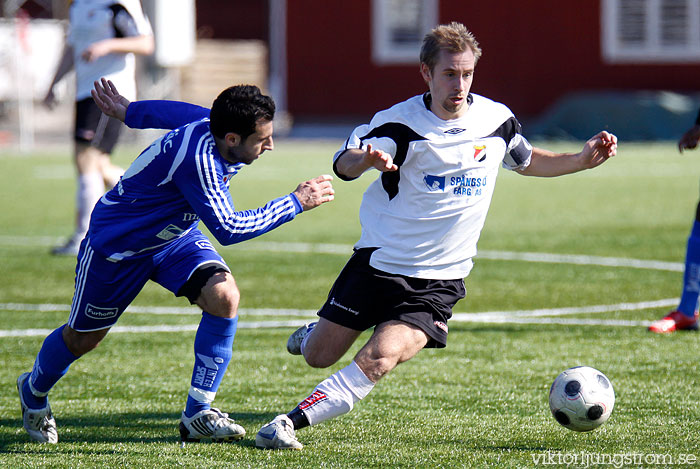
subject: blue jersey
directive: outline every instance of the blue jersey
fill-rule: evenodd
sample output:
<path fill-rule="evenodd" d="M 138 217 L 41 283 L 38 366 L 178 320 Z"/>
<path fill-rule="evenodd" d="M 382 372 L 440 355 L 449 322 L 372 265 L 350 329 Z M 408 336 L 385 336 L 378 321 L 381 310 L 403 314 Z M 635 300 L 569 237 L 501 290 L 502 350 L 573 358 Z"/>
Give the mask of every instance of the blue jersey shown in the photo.
<path fill-rule="evenodd" d="M 236 211 L 228 188 L 229 180 L 240 170 L 243 163 L 234 164 L 225 160 L 218 151 L 209 127 L 209 109 L 185 103 L 166 101 L 132 102 L 128 108 L 125 123 L 131 128 L 156 128 L 173 129 L 144 150 L 127 170 L 117 185 L 103 196 L 93 209 L 88 236 L 91 246 L 96 252 L 113 261 L 146 256 L 196 228 L 200 218 L 221 245 L 228 245 L 258 236 L 294 218 L 303 208 L 294 193 L 277 198 L 254 210 Z"/>

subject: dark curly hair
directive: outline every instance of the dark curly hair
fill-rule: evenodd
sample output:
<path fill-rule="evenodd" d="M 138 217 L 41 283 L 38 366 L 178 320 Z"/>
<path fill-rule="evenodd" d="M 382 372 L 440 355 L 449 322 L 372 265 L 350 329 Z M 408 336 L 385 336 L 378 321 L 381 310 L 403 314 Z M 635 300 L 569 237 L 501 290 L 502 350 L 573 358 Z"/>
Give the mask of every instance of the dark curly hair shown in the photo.
<path fill-rule="evenodd" d="M 275 104 L 272 98 L 262 94 L 259 88 L 253 85 L 237 85 L 228 88 L 220 93 L 213 103 L 210 112 L 210 130 L 215 137 L 224 138 L 227 133 L 231 132 L 239 134 L 243 140 L 255 132 L 258 120 L 272 121 L 275 113 Z"/>

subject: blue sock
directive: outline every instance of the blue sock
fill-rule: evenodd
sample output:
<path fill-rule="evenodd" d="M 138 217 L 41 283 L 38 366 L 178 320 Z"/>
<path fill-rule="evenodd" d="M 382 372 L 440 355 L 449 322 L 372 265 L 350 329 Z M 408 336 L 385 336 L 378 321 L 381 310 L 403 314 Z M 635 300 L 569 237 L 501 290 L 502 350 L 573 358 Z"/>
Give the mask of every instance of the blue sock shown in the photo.
<path fill-rule="evenodd" d="M 72 362 L 78 359 L 68 348 L 63 339 L 62 334 L 65 324 L 49 334 L 44 341 L 35 361 L 30 377 L 24 381 L 22 389 L 24 402 L 31 408 L 38 409 L 45 407 L 47 403 L 47 395 L 50 390 L 67 372 Z"/>
<path fill-rule="evenodd" d="M 700 294 L 700 222 L 695 221 L 690 235 L 688 239 L 685 265 L 683 291 L 678 309 L 685 315 L 692 317 L 698 306 L 698 298 Z"/>
<path fill-rule="evenodd" d="M 185 416 L 190 417 L 203 410 L 209 409 L 224 375 L 232 355 L 232 348 L 237 327 L 238 317 L 230 318 L 218 317 L 204 311 L 194 341 L 195 363 L 185 411 Z"/>

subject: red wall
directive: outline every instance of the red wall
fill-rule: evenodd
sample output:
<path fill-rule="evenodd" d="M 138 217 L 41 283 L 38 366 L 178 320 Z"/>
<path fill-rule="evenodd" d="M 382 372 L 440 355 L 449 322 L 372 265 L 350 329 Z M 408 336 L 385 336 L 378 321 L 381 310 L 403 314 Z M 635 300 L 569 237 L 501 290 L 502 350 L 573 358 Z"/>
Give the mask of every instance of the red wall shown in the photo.
<path fill-rule="evenodd" d="M 605 65 L 601 60 L 599 2 L 591 0 L 584 2 L 563 2 L 559 0 L 540 0 L 533 5 L 521 0 L 501 0 L 486 2 L 458 0 L 440 0 L 439 22 L 460 21 L 473 31 L 482 46 L 483 55 L 477 67 L 473 91 L 506 104 L 518 115 L 538 114 L 563 95 L 578 90 L 659 89 L 697 92 L 700 88 L 700 65 Z M 288 107 L 294 116 L 370 116 L 375 112 L 424 91 L 425 87 L 418 73 L 418 66 L 376 66 L 371 63 L 371 0 L 354 0 L 350 2 L 334 2 L 314 0 L 288 0 Z"/>
<path fill-rule="evenodd" d="M 288 50 L 288 108 L 294 116 L 317 116 L 328 115 L 337 117 L 350 115 L 371 117 L 373 113 L 423 91 L 424 86 L 418 72 L 418 67 L 376 66 L 371 63 L 371 24 L 369 0 L 344 1 L 288 0 Z"/>
<path fill-rule="evenodd" d="M 205 38 L 228 39 L 256 39 L 268 41 L 268 2 L 263 0 L 250 1 L 246 0 L 196 0 L 197 17 L 196 18 L 198 37 Z"/>

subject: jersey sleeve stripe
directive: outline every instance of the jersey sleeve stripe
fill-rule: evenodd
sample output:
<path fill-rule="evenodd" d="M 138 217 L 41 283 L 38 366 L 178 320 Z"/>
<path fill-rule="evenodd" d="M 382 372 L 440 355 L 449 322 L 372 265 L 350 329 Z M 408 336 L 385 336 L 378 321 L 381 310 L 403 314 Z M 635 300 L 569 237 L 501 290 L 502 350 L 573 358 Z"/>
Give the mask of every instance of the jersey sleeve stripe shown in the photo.
<path fill-rule="evenodd" d="M 225 192 L 225 188 L 221 187 L 215 168 L 213 146 L 213 140 L 210 135 L 197 142 L 196 161 L 202 189 L 214 212 L 219 224 L 223 229 L 232 234 L 243 234 L 267 230 L 275 225 L 282 218 L 296 215 L 295 206 L 289 196 L 274 200 L 259 209 L 237 212 L 233 209 Z"/>

